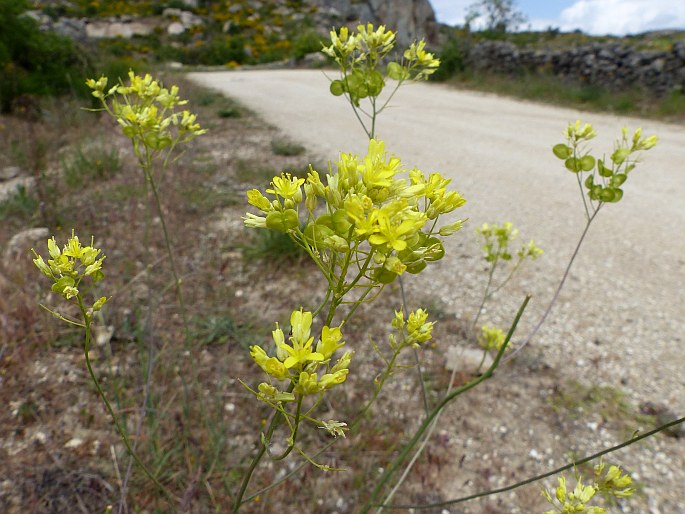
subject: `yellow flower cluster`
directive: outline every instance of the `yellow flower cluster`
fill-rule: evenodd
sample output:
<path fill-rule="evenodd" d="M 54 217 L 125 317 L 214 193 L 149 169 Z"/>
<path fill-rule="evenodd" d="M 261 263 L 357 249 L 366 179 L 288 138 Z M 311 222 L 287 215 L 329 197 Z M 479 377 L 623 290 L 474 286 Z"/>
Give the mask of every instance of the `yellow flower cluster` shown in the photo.
<path fill-rule="evenodd" d="M 481 328 L 481 333 L 477 340 L 479 344 L 484 350 L 489 351 L 494 350 L 499 351 L 504 343 L 506 337 L 504 333 L 501 329 L 495 327 L 491 327 L 484 323 Z"/>
<path fill-rule="evenodd" d="M 272 335 L 276 350 L 275 356 L 270 357 L 262 347 L 255 345 L 250 348 L 251 355 L 255 361 L 270 378 L 280 381 L 290 381 L 292 386 L 288 392 L 284 392 L 268 383 L 259 384 L 257 398 L 271 404 L 282 402 L 295 401 L 295 396 L 291 391 L 302 396 L 318 394 L 344 382 L 347 376 L 352 353 L 347 351 L 332 365 L 332 359 L 335 352 L 345 344 L 340 327 L 332 327 L 324 326 L 316 344 L 311 332 L 312 313 L 300 310 L 292 312 L 290 320 L 291 327 L 290 331 L 291 335 L 286 339 L 283 330 L 277 326 Z M 320 368 L 325 368 L 323 375 L 319 377 Z"/>
<path fill-rule="evenodd" d="M 423 309 L 419 309 L 410 313 L 408 318 L 405 318 L 402 308 L 398 311 L 395 311 L 395 316 L 391 324 L 398 332 L 404 334 L 399 343 L 397 337 L 393 334 L 390 335 L 390 347 L 394 350 L 399 351 L 405 346 L 410 345 L 416 349 L 422 344 L 432 339 L 432 331 L 434 326 L 434 322 L 428 322 L 428 312 Z"/>
<path fill-rule="evenodd" d="M 554 514 L 558 513 L 565 514 L 606 514 L 606 509 L 586 504 L 598 493 L 608 496 L 623 498 L 631 496 L 634 491 L 631 477 L 622 473 L 619 467 L 612 465 L 604 474 L 605 464 L 602 462 L 594 467 L 594 483 L 590 485 L 584 485 L 580 476 L 576 476 L 576 485 L 572 491 L 567 490 L 566 478 L 562 476 L 558 478 L 558 484 L 553 495 L 544 488 L 542 494 L 555 509 L 542 514 Z"/>
<path fill-rule="evenodd" d="M 72 230 L 72 235 L 61 251 L 53 237 L 47 240 L 48 252 L 51 258 L 47 262 L 32 249 L 35 256 L 34 263 L 42 273 L 53 281 L 52 290 L 60 294 L 67 300 L 80 297 L 82 294 L 80 289 L 82 282 L 86 277 L 90 277 L 93 285 L 103 279 L 104 275 L 101 269 L 105 256 L 100 254 L 100 250 L 93 247 L 93 240 L 90 246 L 83 246 Z M 99 311 L 106 301 L 107 297 L 101 297 L 92 305 L 92 311 Z"/>
<path fill-rule="evenodd" d="M 330 31 L 331 45 L 323 48 L 322 52 L 331 57 L 342 67 L 346 67 L 351 64 L 358 63 L 369 60 L 375 63 L 384 57 L 393 49 L 396 38 L 395 32 L 388 30 L 383 25 L 375 29 L 369 22 L 366 26 L 362 24 L 357 26 L 357 33 L 350 34 L 348 27 L 341 27 L 338 33 L 334 30 Z"/>
<path fill-rule="evenodd" d="M 444 254 L 443 243 L 439 236 L 447 236 L 461 229 L 463 219 L 437 229 L 438 217 L 464 205 L 465 201 L 458 192 L 447 190 L 450 181 L 436 172 L 428 176 L 416 169 L 410 170 L 408 178 L 397 178 L 404 169 L 400 159 L 386 154 L 383 141 L 370 140 L 367 155 L 362 158 L 351 154 L 342 154 L 336 164 L 337 172 L 330 168 L 325 180 L 311 167 L 306 179 L 297 178 L 285 173 L 273 179 L 271 188 L 265 192 L 273 197 L 268 198 L 256 189 L 247 192 L 248 202 L 261 211 L 261 215 L 247 214 L 244 220 L 248 227 L 265 228 L 288 233 L 312 256 L 322 269 L 330 269 L 332 263 L 339 262 L 351 253 L 360 273 L 372 282 L 389 283 L 404 272 L 417 273 L 424 269 L 427 263 L 442 258 Z M 299 225 L 300 216 L 306 208 L 307 220 L 302 230 Z M 323 203 L 324 213 L 319 213 L 319 202 Z"/>
<path fill-rule="evenodd" d="M 356 33 L 350 33 L 347 27 L 340 28 L 339 32 L 330 31 L 331 45 L 323 48 L 322 52 L 335 60 L 341 70 L 341 79 L 332 81 L 329 91 L 336 96 L 347 95 L 356 107 L 361 99 L 369 97 L 374 98 L 378 97 L 385 86 L 385 77 L 397 80 L 399 85 L 406 80 L 424 80 L 439 67 L 440 62 L 432 53 L 425 51 L 425 41 L 414 42 L 404 51 L 401 59 L 387 63 L 384 75 L 377 69 L 395 46 L 396 33 L 381 26 L 375 29 L 371 23 L 364 25 L 358 25 Z"/>
<path fill-rule="evenodd" d="M 184 105 L 188 102 L 179 98 L 177 85 L 168 89 L 148 74 L 143 77 L 136 75 L 130 70 L 128 85 L 118 84 L 106 90 L 108 81 L 105 76 L 97 80 L 90 79 L 85 82 L 93 90 L 92 95 L 102 101 L 104 109 L 115 119 L 122 128 L 123 133 L 133 141 L 136 150 L 142 145 L 152 151 L 158 152 L 193 139 L 206 132 L 196 121 L 196 115 L 187 110 L 177 111 L 176 107 Z"/>
<path fill-rule="evenodd" d="M 518 237 L 519 232 L 511 222 L 506 222 L 500 225 L 495 223 L 491 224 L 485 223 L 475 231 L 484 239 L 483 251 L 486 253 L 484 257 L 487 262 L 495 262 L 499 260 L 509 261 L 513 258 L 509 250 L 509 243 Z M 520 261 L 526 258 L 536 259 L 544 253 L 542 249 L 537 246 L 533 239 L 516 251 Z"/>

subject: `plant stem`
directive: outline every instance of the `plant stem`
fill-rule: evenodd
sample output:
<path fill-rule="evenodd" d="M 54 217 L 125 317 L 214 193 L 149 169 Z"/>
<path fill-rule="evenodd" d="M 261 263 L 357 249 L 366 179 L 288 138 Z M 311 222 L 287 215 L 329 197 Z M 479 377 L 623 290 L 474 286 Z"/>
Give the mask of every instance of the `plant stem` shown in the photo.
<path fill-rule="evenodd" d="M 91 319 L 83 303 L 82 299 L 79 294 L 77 298 L 79 307 L 84 318 L 85 326 L 85 336 L 84 353 L 87 369 L 98 394 L 102 400 L 114 424 L 116 429 L 128 452 L 135 462 L 154 483 L 169 501 L 175 513 L 176 512 L 175 499 L 168 489 L 160 482 L 140 459 L 134 450 L 126 433 L 120 423 L 93 370 L 89 355 L 91 339 Z"/>
<path fill-rule="evenodd" d="M 660 426 L 650 431 L 614 446 L 585 457 L 568 464 L 502 488 L 485 491 L 464 497 L 437 503 L 421 505 L 400 505 L 384 506 L 388 509 L 413 509 L 418 510 L 431 509 L 453 505 L 471 500 L 494 495 L 510 491 L 576 467 L 636 443 L 640 441 L 655 435 L 660 432 L 685 422 L 685 417 L 682 417 Z"/>
<path fill-rule="evenodd" d="M 181 311 L 187 345 L 189 345 L 190 341 L 186 307 L 185 306 L 181 285 L 181 280 L 177 271 L 172 249 L 169 235 L 156 183 L 152 175 L 150 167 L 144 171 L 150 183 L 157 211 L 159 216 L 164 238 L 165 245 L 170 263 L 171 268 L 175 283 L 177 297 Z"/>
<path fill-rule="evenodd" d="M 450 401 L 469 390 L 475 387 L 492 376 L 495 370 L 499 365 L 503 355 L 523 313 L 530 299 L 530 296 L 526 296 L 511 326 L 504 342 L 492 364 L 484 374 L 456 389 L 446 396 L 436 406 L 424 420 L 414 435 L 385 471 L 374 487 L 367 502 L 360 511 L 360 514 L 366 514 L 375 504 L 376 499 L 384 486 L 413 449 L 426 431 L 431 425 L 434 419 Z"/>
<path fill-rule="evenodd" d="M 496 259 L 492 264 L 489 274 L 488 279 L 486 286 L 481 303 L 478 309 L 471 326 L 471 331 L 473 331 L 481 314 L 483 309 L 486 302 L 489 298 L 489 292 L 492 282 L 495 270 L 497 266 L 498 260 Z"/>
<path fill-rule="evenodd" d="M 257 466 L 266 452 L 266 445 L 260 440 L 259 445 L 259 449 L 243 478 L 240 489 L 237 495 L 231 510 L 231 514 L 236 514 L 243 503 L 243 498 L 252 476 Z M 277 411 L 274 415 L 267 430 L 266 436 L 264 436 L 264 441 L 269 442 L 275 430 L 281 422 L 282 414 Z M 288 392 L 292 392 L 295 384 L 291 383 L 287 391 Z"/>
<path fill-rule="evenodd" d="M 588 219 L 585 227 L 565 270 L 561 280 L 555 292 L 542 317 L 538 323 L 523 342 L 504 359 L 504 363 L 510 360 L 524 348 L 533 338 L 546 320 L 556 302 L 568 276 L 571 268 L 592 223 L 604 203 L 600 203 L 596 208 L 592 215 Z"/>

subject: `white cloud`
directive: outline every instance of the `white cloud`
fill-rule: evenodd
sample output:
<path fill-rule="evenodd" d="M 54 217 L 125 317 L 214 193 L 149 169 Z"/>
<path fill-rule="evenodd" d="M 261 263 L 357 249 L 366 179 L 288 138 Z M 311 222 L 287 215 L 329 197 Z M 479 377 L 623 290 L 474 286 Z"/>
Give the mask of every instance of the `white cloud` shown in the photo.
<path fill-rule="evenodd" d="M 562 10 L 556 19 L 537 16 L 533 2 L 528 2 L 528 10 L 529 22 L 520 27 L 543 31 L 549 27 L 558 27 L 563 31 L 571 31 L 579 29 L 586 33 L 597 35 L 613 34 L 618 35 L 673 28 L 685 29 L 685 0 L 577 0 L 571 6 Z M 463 25 L 467 7 L 475 0 L 431 0 L 438 21 L 451 25 Z"/>
<path fill-rule="evenodd" d="M 610 34 L 621 35 L 632 33 L 639 33 L 651 30 L 675 28 L 685 28 L 685 2 L 670 0 L 579 0 L 561 12 L 558 25 L 564 32 L 579 29 L 589 34 L 600 35 Z"/>
<path fill-rule="evenodd" d="M 439 22 L 454 26 L 455 25 L 463 25 L 466 12 L 466 8 L 473 3 L 474 0 L 431 0 L 431 4 L 436 14 L 436 17 Z"/>

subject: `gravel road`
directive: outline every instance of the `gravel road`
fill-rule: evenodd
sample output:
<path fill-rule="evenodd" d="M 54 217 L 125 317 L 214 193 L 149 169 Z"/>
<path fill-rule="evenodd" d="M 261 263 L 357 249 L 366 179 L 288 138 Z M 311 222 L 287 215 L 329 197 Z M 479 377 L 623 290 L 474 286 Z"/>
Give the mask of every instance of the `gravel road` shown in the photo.
<path fill-rule="evenodd" d="M 379 119 L 377 131 L 389 151 L 398 155 L 407 166 L 445 173 L 468 200 L 458 217 L 470 217 L 470 226 L 447 247 L 447 257 L 428 272 L 434 293 L 456 313 L 466 304 L 471 311 L 482 291 L 484 277 L 472 229 L 487 221 L 511 221 L 520 229 L 522 240 L 534 239 L 547 253 L 532 265 L 485 316 L 485 321 L 507 325 L 526 291 L 534 295 L 520 330 L 523 334 L 535 324 L 554 291 L 584 226 L 582 202 L 575 179 L 552 154 L 551 146 L 564 140 L 561 134 L 567 123 L 579 119 L 592 123 L 599 133 L 591 147 L 608 155 L 621 128 L 643 127 L 644 135 L 657 134 L 660 140 L 629 178 L 621 203 L 605 206 L 594 223 L 551 318 L 531 343 L 549 365 L 572 377 L 623 389 L 635 404 L 648 401 L 664 404 L 681 417 L 685 410 L 685 128 L 681 126 L 547 106 L 429 84 L 403 86 Z M 325 159 L 334 159 L 339 151 L 365 153 L 366 139 L 348 104 L 328 93 L 328 80 L 322 71 L 276 71 L 192 73 L 189 78 L 235 98 Z M 683 469 L 675 469 L 675 483 L 683 479 Z"/>

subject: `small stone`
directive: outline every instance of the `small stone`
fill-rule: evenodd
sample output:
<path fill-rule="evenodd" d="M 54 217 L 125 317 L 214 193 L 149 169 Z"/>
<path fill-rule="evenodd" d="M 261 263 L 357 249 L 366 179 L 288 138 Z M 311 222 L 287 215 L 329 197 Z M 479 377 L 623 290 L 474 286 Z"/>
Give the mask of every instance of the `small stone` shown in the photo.
<path fill-rule="evenodd" d="M 492 364 L 493 360 L 489 354 L 486 354 L 482 366 L 480 361 L 483 360 L 483 349 L 466 348 L 454 346 L 450 346 L 446 352 L 446 360 L 445 365 L 446 369 L 451 370 L 473 374 L 479 371 L 484 371 Z"/>
<path fill-rule="evenodd" d="M 16 166 L 9 166 L 0 169 L 0 181 L 6 181 L 12 179 L 21 175 L 21 169 Z"/>
<path fill-rule="evenodd" d="M 23 257 L 29 258 L 30 253 L 30 248 L 37 246 L 41 243 L 45 243 L 49 234 L 49 229 L 44 227 L 25 230 L 14 235 L 6 246 L 4 258 L 5 265 L 9 265 L 9 261 Z M 39 255 L 43 248 L 39 248 L 38 251 Z"/>
<path fill-rule="evenodd" d="M 97 346 L 104 346 L 109 343 L 113 336 L 114 330 L 114 325 L 109 325 L 105 326 L 95 325 L 93 328 L 95 342 Z"/>
<path fill-rule="evenodd" d="M 171 22 L 167 28 L 167 33 L 172 36 L 179 35 L 184 33 L 186 29 L 184 25 L 180 22 Z"/>
<path fill-rule="evenodd" d="M 73 449 L 80 447 L 83 443 L 83 440 L 79 438 L 72 438 L 64 444 L 64 448 Z"/>

